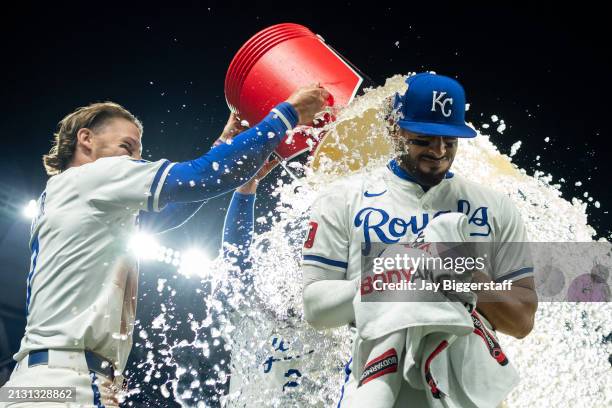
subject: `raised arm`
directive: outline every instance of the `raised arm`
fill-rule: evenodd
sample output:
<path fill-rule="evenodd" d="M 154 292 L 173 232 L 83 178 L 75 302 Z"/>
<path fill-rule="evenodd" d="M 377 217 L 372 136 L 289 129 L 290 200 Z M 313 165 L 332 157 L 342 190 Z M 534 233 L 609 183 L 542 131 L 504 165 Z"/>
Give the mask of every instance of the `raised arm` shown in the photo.
<path fill-rule="evenodd" d="M 159 212 L 151 212 L 141 211 L 139 215 L 139 225 L 142 230 L 151 233 L 161 233 L 181 226 L 198 212 L 205 202 L 199 202 L 179 203 L 171 203 L 167 205 Z M 229 116 L 228 120 L 220 136 L 212 147 L 226 143 L 232 139 L 238 134 L 248 129 L 242 126 L 237 116 L 232 112 Z"/>
<path fill-rule="evenodd" d="M 187 202 L 202 201 L 235 189 L 253 177 L 268 157 L 285 136 L 286 131 L 298 124 L 306 124 L 312 122 L 314 115 L 321 110 L 328 97 L 327 91 L 317 86 L 311 86 L 299 90 L 285 102 L 275 107 L 261 122 L 232 139 L 231 144 L 227 143 L 217 146 L 204 155 L 194 160 L 178 163 L 168 164 L 160 169 L 159 178 L 165 180 L 160 187 L 161 191 L 158 205 L 159 209 L 172 202 Z"/>

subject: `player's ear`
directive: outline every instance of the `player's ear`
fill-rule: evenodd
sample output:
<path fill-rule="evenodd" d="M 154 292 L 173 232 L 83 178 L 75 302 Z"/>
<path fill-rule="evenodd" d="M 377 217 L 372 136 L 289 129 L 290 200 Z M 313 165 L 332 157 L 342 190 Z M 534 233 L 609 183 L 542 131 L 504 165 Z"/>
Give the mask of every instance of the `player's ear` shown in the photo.
<path fill-rule="evenodd" d="M 77 139 L 77 146 L 79 146 L 87 152 L 89 152 L 92 150 L 93 140 L 93 133 L 90 129 L 86 128 L 82 128 L 78 130 L 76 137 Z"/>

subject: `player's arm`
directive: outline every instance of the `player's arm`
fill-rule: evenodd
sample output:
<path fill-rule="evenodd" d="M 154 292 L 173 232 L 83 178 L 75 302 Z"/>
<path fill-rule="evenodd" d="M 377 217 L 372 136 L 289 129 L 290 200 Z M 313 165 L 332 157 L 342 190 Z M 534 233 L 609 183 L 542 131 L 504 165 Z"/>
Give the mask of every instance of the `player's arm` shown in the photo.
<path fill-rule="evenodd" d="M 186 223 L 189 219 L 195 215 L 204 204 L 204 202 L 194 202 L 190 203 L 172 203 L 167 205 L 159 212 L 149 212 L 141 211 L 139 214 L 139 226 L 141 230 L 151 233 L 159 233 L 174 229 L 179 227 Z"/>
<path fill-rule="evenodd" d="M 159 212 L 151 212 L 141 211 L 139 215 L 139 225 L 142 230 L 152 233 L 161 233 L 181 226 L 197 213 L 205 202 L 193 202 L 191 203 L 171 203 L 167 205 Z M 226 143 L 241 132 L 247 129 L 241 125 L 240 121 L 234 113 L 230 113 L 229 118 L 220 136 L 214 144 L 213 147 Z"/>
<path fill-rule="evenodd" d="M 275 159 L 265 163 L 261 170 L 248 182 L 236 189 L 233 195 L 224 221 L 223 236 L 222 241 L 224 259 L 233 261 L 232 257 L 236 259 L 236 263 L 242 271 L 248 269 L 248 265 L 245 262 L 249 255 L 248 251 L 251 244 L 254 230 L 254 206 L 256 197 L 256 193 L 260 180 L 264 178 L 278 163 Z"/>
<path fill-rule="evenodd" d="M 172 164 L 165 168 L 160 169 L 159 176 L 164 178 L 158 204 L 159 208 L 163 208 L 166 204 L 174 202 L 191 202 L 205 200 L 235 189 L 253 177 L 284 137 L 286 132 L 296 125 L 309 123 L 327 100 L 328 94 L 323 88 L 313 86 L 299 90 L 286 101 L 273 109 L 263 121 L 232 139 L 232 143 L 221 144 L 196 160 Z"/>
<path fill-rule="evenodd" d="M 304 316 L 310 325 L 317 329 L 333 328 L 351 324 L 355 319 L 353 301 L 358 289 L 358 280 L 350 281 L 345 279 L 345 273 L 331 270 L 312 265 L 303 265 L 304 283 L 303 299 L 304 307 Z"/>
<path fill-rule="evenodd" d="M 537 297 L 534 287 L 534 282 L 533 277 L 527 277 L 522 279 L 512 281 L 512 285 L 510 290 L 500 291 L 475 291 L 478 297 L 477 308 L 480 313 L 491 323 L 494 329 L 520 339 L 525 337 L 532 331 L 534 324 L 534 319 L 537 308 Z M 475 272 L 473 278 L 473 282 L 491 282 L 491 279 L 483 273 Z"/>
<path fill-rule="evenodd" d="M 310 123 L 316 113 L 320 111 L 329 94 L 322 88 L 314 86 L 299 89 L 285 102 L 279 105 L 259 124 L 235 137 L 231 144 L 221 144 L 197 159 L 179 163 L 171 163 L 165 159 L 155 162 L 134 159 L 128 156 L 115 156 L 101 158 L 87 165 L 75 168 L 74 182 L 81 195 L 91 205 L 94 215 L 104 222 L 110 224 L 120 214 L 137 214 L 141 211 L 158 212 L 168 205 L 174 203 L 189 203 L 200 202 L 234 189 L 250 179 L 263 164 L 269 155 L 285 136 L 287 130 L 298 124 Z M 186 207 L 185 211 L 193 213 L 199 204 L 192 204 L 192 207 Z"/>
<path fill-rule="evenodd" d="M 314 327 L 318 329 L 342 326 L 354 322 L 353 299 L 357 292 L 357 281 L 346 281 L 346 270 L 348 266 L 349 231 L 346 219 L 346 200 L 341 193 L 336 193 L 331 190 L 317 197 L 312 207 L 311 213 L 310 230 L 303 249 L 303 272 L 304 286 L 303 293 L 304 315 L 306 320 Z"/>
<path fill-rule="evenodd" d="M 491 277 L 479 272 L 474 273 L 473 282 L 502 282 L 507 279 L 512 282 L 511 289 L 503 291 L 480 291 L 474 292 L 478 295 L 477 309 L 486 317 L 496 330 L 517 338 L 523 338 L 529 334 L 533 328 L 535 315 L 537 308 L 537 295 L 534 288 L 533 271 L 533 261 L 531 256 L 524 224 L 517 209 L 507 197 L 503 197 L 501 208 L 502 215 L 500 229 L 500 238 L 495 241 L 495 252 L 492 266 Z"/>
<path fill-rule="evenodd" d="M 250 246 L 254 229 L 254 206 L 256 197 L 255 193 L 243 193 L 236 191 L 233 195 L 224 221 L 223 234 L 223 253 L 224 259 L 234 262 L 242 270 L 249 268 L 245 263 L 248 256 L 248 250 Z"/>

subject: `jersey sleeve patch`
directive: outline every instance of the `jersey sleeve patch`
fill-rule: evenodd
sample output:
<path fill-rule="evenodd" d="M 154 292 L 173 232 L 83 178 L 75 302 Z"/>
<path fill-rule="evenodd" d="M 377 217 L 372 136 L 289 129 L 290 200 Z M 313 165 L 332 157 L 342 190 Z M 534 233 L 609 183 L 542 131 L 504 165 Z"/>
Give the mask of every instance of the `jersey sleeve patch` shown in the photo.
<path fill-rule="evenodd" d="M 315 239 L 318 227 L 318 223 L 314 221 L 310 221 L 309 226 L 310 224 L 310 227 L 307 239 L 304 244 L 304 248 L 312 248 L 314 244 Z"/>

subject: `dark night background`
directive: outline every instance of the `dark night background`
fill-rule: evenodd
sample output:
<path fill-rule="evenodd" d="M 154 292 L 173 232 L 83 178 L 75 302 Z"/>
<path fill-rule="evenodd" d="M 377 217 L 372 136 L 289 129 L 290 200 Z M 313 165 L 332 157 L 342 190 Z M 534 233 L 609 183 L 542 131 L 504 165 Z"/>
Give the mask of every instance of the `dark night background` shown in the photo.
<path fill-rule="evenodd" d="M 502 135 L 489 128 L 494 143 L 506 154 L 518 139 L 524 143 L 513 160 L 531 174 L 537 169 L 554 175 L 555 183 L 563 176 L 562 192 L 565 198 L 582 197 L 586 190 L 602 207 L 588 206 L 589 223 L 597 228 L 598 236 L 609 238 L 612 230 L 610 179 L 612 164 L 610 158 L 610 53 L 607 14 L 591 5 L 580 9 L 561 6 L 466 6 L 467 2 L 442 3 L 432 2 L 430 7 L 403 2 L 401 6 L 384 2 L 335 2 L 294 5 L 192 1 L 159 6 L 121 2 L 40 5 L 34 2 L 22 2 L 18 9 L 4 10 L 1 17 L 2 65 L 0 192 L 0 362 L 6 369 L 23 333 L 26 277 L 29 265 L 28 236 L 29 222 L 20 214 L 24 205 L 43 191 L 46 180 L 40 157 L 48 151 L 56 123 L 75 108 L 92 102 L 110 100 L 123 104 L 144 122 L 144 157 L 150 159 L 189 160 L 205 152 L 221 130 L 228 116 L 223 87 L 226 70 L 237 49 L 255 32 L 279 22 L 303 23 L 379 84 L 392 74 L 426 70 L 457 77 L 466 89 L 471 108 L 467 118 L 478 126 L 497 113 L 509 127 Z M 218 250 L 223 217 L 230 195 L 212 200 L 189 225 L 165 235 L 161 241 L 177 249 L 195 242 L 212 255 Z M 169 273 L 161 267 L 144 267 L 141 272 L 139 318 L 146 328 L 164 300 L 156 292 L 157 277 Z M 198 315 L 200 299 L 188 282 L 170 279 L 178 294 L 174 299 L 176 320 L 180 320 L 188 310 Z M 169 404 L 158 393 L 144 405 Z M 135 349 L 128 370 L 143 357 L 144 351 Z M 176 339 L 193 333 L 178 326 Z M 273 203 L 260 199 L 263 214 Z M 210 362 L 198 361 L 203 374 Z M 141 372 L 134 373 L 133 382 L 141 381 Z M 266 185 L 262 186 L 260 196 L 265 196 Z"/>

